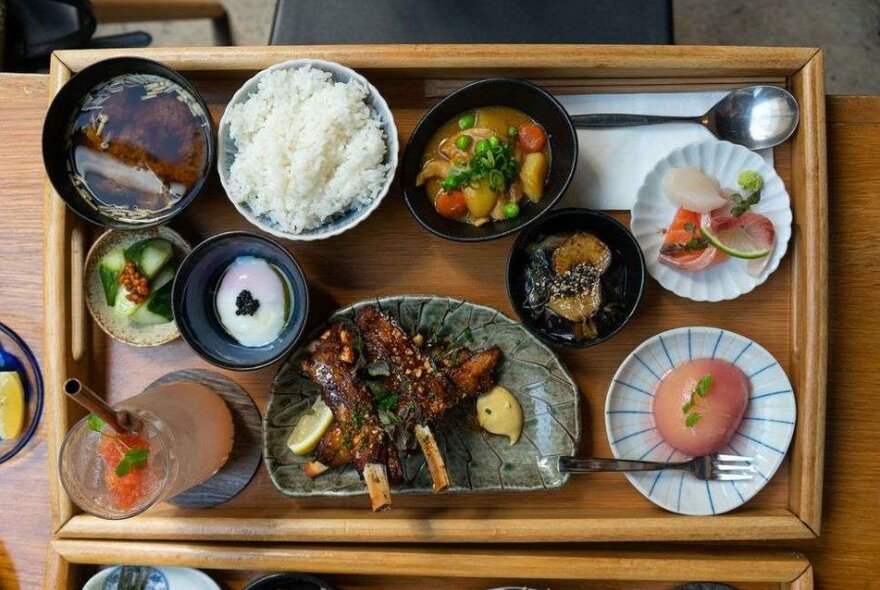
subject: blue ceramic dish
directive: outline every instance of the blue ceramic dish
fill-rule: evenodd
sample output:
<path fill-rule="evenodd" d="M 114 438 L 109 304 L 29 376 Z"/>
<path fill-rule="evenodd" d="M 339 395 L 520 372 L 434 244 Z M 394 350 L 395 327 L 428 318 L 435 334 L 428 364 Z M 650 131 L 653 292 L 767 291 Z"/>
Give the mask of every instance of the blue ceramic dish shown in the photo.
<path fill-rule="evenodd" d="M 27 443 L 36 431 L 42 411 L 44 394 L 42 377 L 38 363 L 34 355 L 28 346 L 15 332 L 0 322 L 0 371 L 15 371 L 19 374 L 24 388 L 26 413 L 23 430 L 17 438 L 8 440 L 0 440 L 0 463 L 7 461 L 18 453 Z"/>
<path fill-rule="evenodd" d="M 264 367 L 285 356 L 301 336 L 308 317 L 309 297 L 306 279 L 299 265 L 288 251 L 273 241 L 248 232 L 227 232 L 213 237 L 198 245 L 180 266 L 173 285 L 172 302 L 174 317 L 183 338 L 197 354 L 212 364 L 229 370 L 251 370 Z M 282 275 L 290 291 L 291 302 L 287 321 L 279 337 L 267 346 L 247 347 L 240 344 L 225 331 L 217 315 L 214 298 L 222 276 L 231 263 L 239 256 L 252 256 L 264 259 Z"/>
<path fill-rule="evenodd" d="M 758 476 L 746 481 L 703 481 L 683 472 L 666 471 L 627 473 L 626 477 L 645 497 L 664 509 L 680 514 L 707 516 L 725 513 L 742 506 L 766 486 L 782 464 L 794 433 L 797 411 L 792 385 L 782 367 L 770 352 L 750 339 L 730 331 L 711 327 L 688 327 L 673 329 L 651 337 L 640 345 L 623 361 L 611 382 L 606 399 L 605 420 L 609 444 L 615 458 L 668 462 L 684 461 L 689 458 L 663 440 L 654 422 L 652 411 L 654 391 L 664 374 L 685 362 L 696 359 L 720 359 L 738 366 L 749 377 L 751 392 L 746 412 L 730 443 L 718 452 L 753 458 Z"/>

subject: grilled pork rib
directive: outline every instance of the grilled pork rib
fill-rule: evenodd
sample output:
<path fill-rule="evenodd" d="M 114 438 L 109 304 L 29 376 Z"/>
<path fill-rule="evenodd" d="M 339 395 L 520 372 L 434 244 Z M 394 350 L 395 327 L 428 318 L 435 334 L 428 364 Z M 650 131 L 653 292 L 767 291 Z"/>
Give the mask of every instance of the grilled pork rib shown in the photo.
<path fill-rule="evenodd" d="M 448 475 L 437 444 L 429 425 L 464 400 L 488 391 L 494 384 L 492 373 L 500 357 L 500 348 L 494 347 L 475 354 L 463 347 L 444 357 L 441 366 L 436 366 L 428 356 L 414 343 L 397 322 L 373 306 L 365 306 L 358 311 L 356 320 L 364 345 L 366 360 L 371 363 L 384 362 L 389 365 L 388 389 L 398 395 L 398 415 L 403 421 L 403 428 L 413 431 L 427 461 L 435 491 L 443 491 L 449 484 Z"/>
<path fill-rule="evenodd" d="M 366 306 L 357 311 L 356 322 L 366 363 L 385 362 L 389 374 L 384 380 L 384 389 L 397 395 L 397 415 L 404 430 L 413 433 L 425 456 L 435 491 L 441 491 L 449 485 L 448 474 L 430 425 L 464 400 L 488 391 L 495 384 L 492 374 L 501 355 L 497 346 L 475 354 L 464 347 L 441 355 L 436 365 L 424 349 L 419 348 L 398 324 L 374 306 Z M 347 322 L 340 322 L 325 332 L 317 342 L 311 359 L 303 363 L 303 369 L 311 379 L 321 386 L 324 400 L 334 413 L 335 421 L 316 447 L 316 459 L 304 468 L 309 477 L 316 477 L 328 469 L 353 463 L 363 475 L 369 488 L 368 467 L 385 466 L 392 483 L 402 480 L 402 470 L 396 448 L 381 427 L 369 392 L 358 384 L 355 369 L 358 352 L 354 350 L 355 335 Z M 351 428 L 356 416 L 361 416 L 355 429 Z M 328 377 L 329 366 L 335 369 Z"/>
<path fill-rule="evenodd" d="M 386 508 L 390 505 L 390 494 L 386 467 L 390 464 L 399 472 L 397 450 L 378 420 L 370 393 L 358 384 L 353 369 L 357 354 L 352 345 L 354 336 L 349 325 L 341 322 L 326 330 L 317 342 L 310 358 L 302 363 L 303 371 L 321 388 L 323 401 L 334 412 L 335 424 L 323 437 L 317 449 L 317 459 L 322 465 L 309 464 L 305 472 L 311 476 L 318 475 L 324 468 L 352 463 L 367 483 L 374 510 Z"/>

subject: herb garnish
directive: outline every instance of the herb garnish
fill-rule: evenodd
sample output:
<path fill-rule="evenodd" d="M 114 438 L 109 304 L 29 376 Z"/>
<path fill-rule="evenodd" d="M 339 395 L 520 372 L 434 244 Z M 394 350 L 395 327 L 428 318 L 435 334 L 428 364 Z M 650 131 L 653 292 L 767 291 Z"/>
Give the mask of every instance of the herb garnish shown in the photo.
<path fill-rule="evenodd" d="M 393 393 L 377 401 L 377 407 L 381 410 L 389 411 L 393 409 L 397 406 L 398 402 L 398 395 Z"/>
<path fill-rule="evenodd" d="M 134 448 L 126 451 L 122 458 L 116 466 L 115 473 L 118 477 L 122 477 L 126 475 L 134 469 L 144 469 L 149 455 L 149 449 L 143 448 Z"/>
<path fill-rule="evenodd" d="M 685 422 L 686 427 L 693 428 L 698 421 L 701 417 L 701 414 L 694 412 L 687 415 Z"/>
<path fill-rule="evenodd" d="M 757 191 L 746 197 L 744 197 L 738 194 L 732 194 L 731 199 L 735 204 L 731 209 L 731 214 L 735 217 L 739 217 L 760 201 L 761 197 L 760 191 Z"/>
<path fill-rule="evenodd" d="M 670 254 L 683 251 L 689 251 L 700 250 L 708 246 L 709 240 L 704 237 L 696 237 L 696 236 L 683 243 L 678 243 L 666 244 L 662 246 L 660 252 L 663 254 Z"/>
<path fill-rule="evenodd" d="M 735 194 L 731 195 L 731 199 L 735 205 L 731 208 L 731 214 L 735 217 L 739 217 L 755 205 L 761 201 L 761 190 L 763 186 L 763 178 L 755 171 L 746 170 L 740 173 L 737 180 L 743 194 Z"/>
<path fill-rule="evenodd" d="M 693 428 L 703 415 L 692 411 L 696 404 L 697 397 L 701 398 L 705 398 L 713 384 L 714 378 L 711 374 L 707 374 L 700 379 L 691 393 L 689 400 L 682 407 L 682 413 L 686 415 L 685 422 L 686 427 Z"/>
<path fill-rule="evenodd" d="M 106 425 L 105 421 L 95 414 L 89 414 L 87 421 L 88 428 L 94 432 L 101 433 Z"/>
<path fill-rule="evenodd" d="M 495 191 L 504 190 L 516 177 L 519 171 L 519 165 L 513 154 L 513 142 L 501 142 L 496 137 L 495 141 L 481 140 L 476 143 L 474 156 L 464 165 L 455 165 L 444 179 L 443 186 L 444 190 L 449 191 L 476 184 L 481 179 L 487 179 L 491 189 Z"/>
<path fill-rule="evenodd" d="M 379 410 L 386 411 L 395 409 L 398 403 L 398 396 L 395 392 L 390 392 L 382 382 L 368 379 L 365 383 L 366 387 L 376 402 L 376 406 Z"/>

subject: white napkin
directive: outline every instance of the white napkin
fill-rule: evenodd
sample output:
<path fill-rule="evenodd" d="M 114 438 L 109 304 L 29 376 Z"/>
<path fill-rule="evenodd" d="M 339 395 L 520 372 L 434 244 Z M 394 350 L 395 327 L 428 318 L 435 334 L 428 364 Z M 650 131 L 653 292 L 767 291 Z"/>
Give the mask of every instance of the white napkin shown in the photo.
<path fill-rule="evenodd" d="M 623 128 L 578 130 L 579 156 L 575 177 L 559 205 L 608 210 L 630 210 L 645 177 L 659 161 L 672 151 L 688 144 L 714 138 L 713 134 L 701 125 L 683 123 Z M 674 115 L 701 115 L 727 94 L 726 90 L 706 92 L 572 95 L 558 95 L 558 99 L 570 114 L 615 113 Z M 773 165 L 772 149 L 757 152 Z"/>

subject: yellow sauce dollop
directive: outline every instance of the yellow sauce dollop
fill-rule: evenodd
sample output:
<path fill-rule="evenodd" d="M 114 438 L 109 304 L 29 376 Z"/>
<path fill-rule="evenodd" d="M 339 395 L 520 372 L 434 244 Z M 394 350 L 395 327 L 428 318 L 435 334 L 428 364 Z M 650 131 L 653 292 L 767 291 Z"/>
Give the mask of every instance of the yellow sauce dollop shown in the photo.
<path fill-rule="evenodd" d="M 483 429 L 490 433 L 509 437 L 511 446 L 517 443 L 521 435 L 523 424 L 523 413 L 519 402 L 509 390 L 501 386 L 495 386 L 491 391 L 478 397 L 477 402 L 477 416 L 478 422 Z"/>

